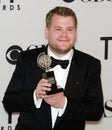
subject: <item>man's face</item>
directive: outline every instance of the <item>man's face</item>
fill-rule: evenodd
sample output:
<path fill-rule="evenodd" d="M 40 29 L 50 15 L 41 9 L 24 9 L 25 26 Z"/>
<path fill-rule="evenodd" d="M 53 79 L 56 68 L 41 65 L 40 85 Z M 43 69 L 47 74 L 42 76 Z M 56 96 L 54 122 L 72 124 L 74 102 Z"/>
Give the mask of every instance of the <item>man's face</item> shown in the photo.
<path fill-rule="evenodd" d="M 48 40 L 49 48 L 50 46 L 51 51 L 57 55 L 58 56 L 62 56 L 66 54 L 74 45 L 76 40 L 76 29 L 73 17 L 69 16 L 63 17 L 65 16 L 55 15 L 52 18 L 51 24 L 50 28 L 46 28 L 45 31 L 45 35 Z"/>

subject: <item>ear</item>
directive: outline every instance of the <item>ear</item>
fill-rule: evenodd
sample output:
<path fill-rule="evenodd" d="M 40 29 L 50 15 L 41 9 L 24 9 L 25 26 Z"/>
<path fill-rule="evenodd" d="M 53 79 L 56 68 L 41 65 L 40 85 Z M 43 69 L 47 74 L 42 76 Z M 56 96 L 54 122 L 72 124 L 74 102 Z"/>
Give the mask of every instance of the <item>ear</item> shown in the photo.
<path fill-rule="evenodd" d="M 45 29 L 45 38 L 48 39 L 48 35 L 49 31 L 47 27 Z"/>

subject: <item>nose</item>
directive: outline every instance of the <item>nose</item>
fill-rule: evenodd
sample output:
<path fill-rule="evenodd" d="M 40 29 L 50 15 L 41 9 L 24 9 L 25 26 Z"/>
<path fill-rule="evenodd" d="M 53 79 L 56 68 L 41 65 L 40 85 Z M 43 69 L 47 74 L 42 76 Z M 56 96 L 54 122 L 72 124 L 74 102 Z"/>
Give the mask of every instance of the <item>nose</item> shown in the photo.
<path fill-rule="evenodd" d="M 63 37 L 67 36 L 67 31 L 66 30 L 62 30 L 62 33 L 61 33 Z"/>

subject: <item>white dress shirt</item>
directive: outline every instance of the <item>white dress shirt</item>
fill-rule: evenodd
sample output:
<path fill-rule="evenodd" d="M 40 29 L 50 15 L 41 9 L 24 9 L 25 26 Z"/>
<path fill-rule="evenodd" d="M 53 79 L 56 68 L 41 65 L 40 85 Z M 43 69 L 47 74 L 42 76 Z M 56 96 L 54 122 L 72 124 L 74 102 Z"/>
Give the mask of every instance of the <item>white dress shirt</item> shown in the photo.
<path fill-rule="evenodd" d="M 56 65 L 56 66 L 48 70 L 50 71 L 54 71 L 56 82 L 57 85 L 60 85 L 64 90 L 66 82 L 69 70 L 70 64 L 71 64 L 71 60 L 73 55 L 73 49 L 69 51 L 66 55 L 60 58 L 55 55 L 50 51 L 49 46 L 48 49 L 48 55 L 54 57 L 56 59 L 65 60 L 69 60 L 69 64 L 66 69 L 61 68 L 61 67 L 60 65 Z M 67 103 L 67 97 L 65 103 L 65 104 L 62 110 L 62 108 L 58 109 L 60 108 L 55 108 L 51 106 L 51 115 L 52 117 L 51 116 L 52 120 L 52 129 L 54 126 L 55 122 L 57 118 L 57 116 L 62 116 L 65 110 Z M 41 106 L 42 99 L 38 99 L 38 100 L 36 99 L 35 92 L 34 93 L 34 102 L 36 106 L 36 108 L 40 108 Z"/>

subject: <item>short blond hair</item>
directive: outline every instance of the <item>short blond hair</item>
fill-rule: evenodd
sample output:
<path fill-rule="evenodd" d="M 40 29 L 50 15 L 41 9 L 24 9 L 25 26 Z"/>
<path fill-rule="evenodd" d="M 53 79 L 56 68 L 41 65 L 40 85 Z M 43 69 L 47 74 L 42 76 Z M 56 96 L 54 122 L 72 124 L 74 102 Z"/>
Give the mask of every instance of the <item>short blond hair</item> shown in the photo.
<path fill-rule="evenodd" d="M 67 7 L 59 6 L 56 7 L 48 12 L 46 16 L 46 27 L 49 28 L 50 28 L 52 20 L 52 17 L 56 14 L 57 15 L 64 16 L 67 17 L 65 16 L 69 16 L 73 17 L 75 26 L 77 29 L 77 18 L 75 12 L 71 9 Z"/>

